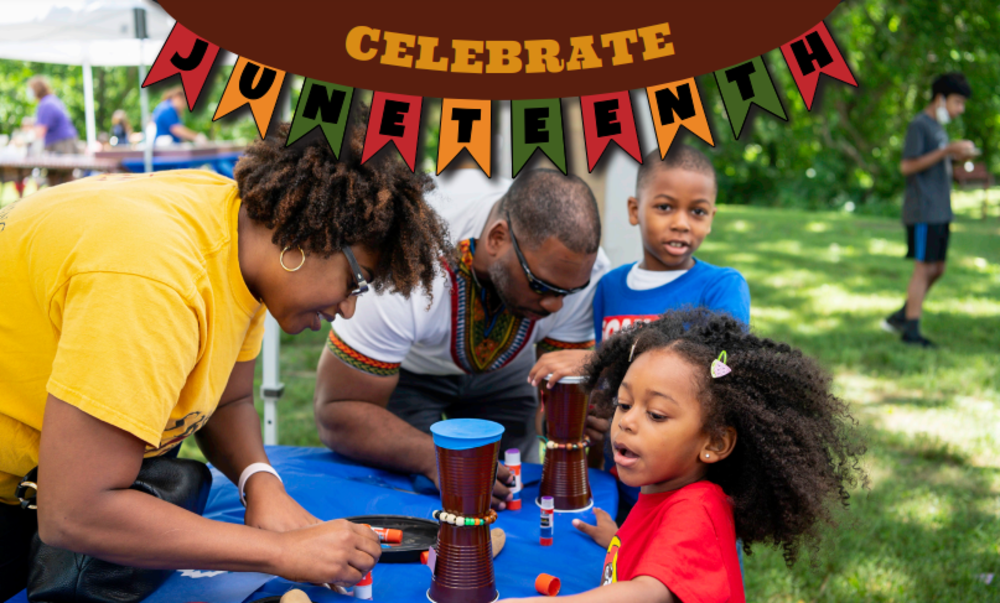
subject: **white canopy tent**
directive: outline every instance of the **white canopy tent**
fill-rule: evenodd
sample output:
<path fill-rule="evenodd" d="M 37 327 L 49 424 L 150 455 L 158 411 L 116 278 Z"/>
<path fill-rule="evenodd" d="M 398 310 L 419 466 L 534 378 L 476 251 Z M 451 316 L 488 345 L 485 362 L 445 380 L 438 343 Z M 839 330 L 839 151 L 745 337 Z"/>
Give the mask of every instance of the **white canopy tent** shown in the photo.
<path fill-rule="evenodd" d="M 92 66 L 139 66 L 139 86 L 145 77 L 145 68 L 153 63 L 175 22 L 158 4 L 145 0 L 0 0 L 0 58 L 35 62 L 80 65 L 83 70 L 87 148 L 96 141 L 96 130 Z M 284 387 L 278 380 L 279 326 L 268 313 L 263 353 L 264 376 L 262 392 L 265 402 L 264 441 L 268 444 L 277 444 L 277 420 L 276 403 Z M 141 88 L 142 122 L 145 127 L 149 114 L 148 92 Z M 137 18 L 136 9 L 145 9 L 145 19 Z"/>

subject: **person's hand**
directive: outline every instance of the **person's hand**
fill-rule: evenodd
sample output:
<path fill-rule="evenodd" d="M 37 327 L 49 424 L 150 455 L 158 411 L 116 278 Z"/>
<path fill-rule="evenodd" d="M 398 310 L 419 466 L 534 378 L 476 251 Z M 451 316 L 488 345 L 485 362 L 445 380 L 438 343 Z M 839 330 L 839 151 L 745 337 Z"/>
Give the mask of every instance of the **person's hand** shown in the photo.
<path fill-rule="evenodd" d="M 498 463 L 497 479 L 494 485 L 491 507 L 498 511 L 506 510 L 506 502 L 512 499 L 512 494 L 511 489 L 514 480 L 509 468 L 501 463 Z"/>
<path fill-rule="evenodd" d="M 534 388 L 551 373 L 552 377 L 548 382 L 547 388 L 550 389 L 563 377 L 582 374 L 582 369 L 594 351 L 589 350 L 562 350 L 543 354 L 538 360 L 529 373 L 528 381 Z"/>
<path fill-rule="evenodd" d="M 591 537 L 596 543 L 606 550 L 618 529 L 616 522 L 612 519 L 610 515 L 601 509 L 594 507 L 593 511 L 596 518 L 596 525 L 589 524 L 579 519 L 575 519 L 571 522 L 574 527 Z"/>
<path fill-rule="evenodd" d="M 194 142 L 197 143 L 203 143 L 208 141 L 208 139 L 206 135 L 202 133 L 198 133 L 195 137 Z"/>
<path fill-rule="evenodd" d="M 965 160 L 974 156 L 975 148 L 974 143 L 968 140 L 962 140 L 953 142 L 946 147 L 946 150 L 952 158 L 960 161 Z"/>
<path fill-rule="evenodd" d="M 278 553 L 275 574 L 294 582 L 348 586 L 356 584 L 377 562 L 381 553 L 381 546 L 377 536 L 370 528 L 339 519 L 280 534 L 280 549 Z"/>
<path fill-rule="evenodd" d="M 245 525 L 275 532 L 284 532 L 322 523 L 286 493 L 280 480 L 268 473 L 261 472 L 250 477 L 245 486 L 245 494 L 247 505 L 245 516 Z"/>
<path fill-rule="evenodd" d="M 585 432 L 591 443 L 591 448 L 597 448 L 603 450 L 604 446 L 605 437 L 610 427 L 610 419 L 600 417 L 593 414 L 588 414 L 586 418 L 586 427 Z"/>

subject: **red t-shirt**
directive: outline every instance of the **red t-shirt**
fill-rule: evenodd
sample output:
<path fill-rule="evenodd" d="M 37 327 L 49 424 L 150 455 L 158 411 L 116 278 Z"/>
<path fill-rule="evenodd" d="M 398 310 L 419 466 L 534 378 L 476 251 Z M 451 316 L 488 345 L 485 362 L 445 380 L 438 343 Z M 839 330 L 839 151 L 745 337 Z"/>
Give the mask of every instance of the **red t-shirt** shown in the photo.
<path fill-rule="evenodd" d="M 642 494 L 609 546 L 601 584 L 631 580 L 638 576 L 650 576 L 662 582 L 677 598 L 686 603 L 732 602 L 745 603 L 742 579 L 736 545 L 735 529 L 731 504 L 719 485 L 706 481 L 699 481 L 675 491 L 648 495 Z"/>

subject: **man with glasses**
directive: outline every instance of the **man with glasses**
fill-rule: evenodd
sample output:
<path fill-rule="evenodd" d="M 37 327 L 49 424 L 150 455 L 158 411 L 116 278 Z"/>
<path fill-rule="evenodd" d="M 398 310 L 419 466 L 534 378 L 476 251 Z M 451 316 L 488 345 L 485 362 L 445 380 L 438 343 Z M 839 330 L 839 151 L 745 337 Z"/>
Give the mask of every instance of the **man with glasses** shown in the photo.
<path fill-rule="evenodd" d="M 553 373 L 554 379 L 575 372 L 594 341 L 592 303 L 596 283 L 611 265 L 601 248 L 599 212 L 591 190 L 581 179 L 550 170 L 525 171 L 515 181 L 489 180 L 476 170 L 458 170 L 449 179 L 438 179 L 439 190 L 430 201 L 447 223 L 456 249 L 455 257 L 443 259 L 429 306 L 426 298 L 383 294 L 365 301 L 350 321 L 335 321 L 319 364 L 315 403 L 316 420 L 322 441 L 337 452 L 372 465 L 425 476 L 437 484 L 437 467 L 429 426 L 442 418 L 483 418 L 504 424 L 503 449 L 520 448 L 523 461 L 538 461 L 535 421 L 537 394 L 527 375 Z M 508 494 L 505 469 L 500 471 L 493 504 L 501 510 Z"/>

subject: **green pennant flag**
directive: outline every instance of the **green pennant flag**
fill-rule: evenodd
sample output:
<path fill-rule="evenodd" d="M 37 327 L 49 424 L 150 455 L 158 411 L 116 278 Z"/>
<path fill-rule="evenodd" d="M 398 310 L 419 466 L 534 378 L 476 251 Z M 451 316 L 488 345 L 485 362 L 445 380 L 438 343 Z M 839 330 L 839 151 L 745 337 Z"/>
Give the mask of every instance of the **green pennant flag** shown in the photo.
<path fill-rule="evenodd" d="M 292 144 L 317 127 L 321 128 L 329 145 L 338 159 L 340 154 L 353 94 L 355 88 L 305 78 L 290 127 L 286 147 Z"/>
<path fill-rule="evenodd" d="M 751 105 L 756 104 L 777 117 L 787 121 L 787 117 L 781 103 L 762 56 L 759 56 L 747 62 L 729 68 L 716 71 L 715 75 L 735 138 L 739 138 Z"/>
<path fill-rule="evenodd" d="M 511 100 L 512 177 L 515 177 L 537 148 L 541 150 L 565 175 L 567 170 L 561 108 L 561 100 L 557 99 L 525 100 Z"/>

